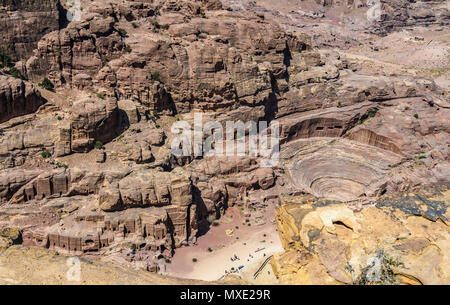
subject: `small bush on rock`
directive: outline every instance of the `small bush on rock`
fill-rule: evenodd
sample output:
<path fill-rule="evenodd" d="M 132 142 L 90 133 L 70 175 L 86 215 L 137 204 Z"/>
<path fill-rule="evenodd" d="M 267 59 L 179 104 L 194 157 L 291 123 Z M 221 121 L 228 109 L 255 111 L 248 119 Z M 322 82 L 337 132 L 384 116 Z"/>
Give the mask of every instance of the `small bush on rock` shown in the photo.
<path fill-rule="evenodd" d="M 48 78 L 44 78 L 44 80 L 42 82 L 38 83 L 38 86 L 42 87 L 44 89 L 51 91 L 54 89 L 54 85 L 53 84 Z"/>
<path fill-rule="evenodd" d="M 97 149 L 102 149 L 103 147 L 103 143 L 100 141 L 96 141 L 95 145 L 93 146 Z"/>
<path fill-rule="evenodd" d="M 41 152 L 41 154 L 42 158 L 46 159 L 51 157 L 51 153 L 49 151 L 45 150 Z"/>

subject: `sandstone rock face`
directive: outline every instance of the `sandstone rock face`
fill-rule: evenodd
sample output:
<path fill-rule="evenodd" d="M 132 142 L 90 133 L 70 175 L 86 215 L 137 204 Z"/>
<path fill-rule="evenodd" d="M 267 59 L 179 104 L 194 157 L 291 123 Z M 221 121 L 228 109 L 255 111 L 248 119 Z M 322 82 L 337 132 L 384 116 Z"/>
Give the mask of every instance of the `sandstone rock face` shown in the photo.
<path fill-rule="evenodd" d="M 8 76 L 0 75 L 0 124 L 12 118 L 35 112 L 45 101 L 37 89 L 31 84 L 25 81 Z"/>
<path fill-rule="evenodd" d="M 367 75 L 363 76 L 341 71 L 348 64 L 337 55 L 329 52 L 322 54 L 310 48 L 310 41 L 301 34 L 288 35 L 279 27 L 258 17 L 218 10 L 216 5 L 208 5 L 209 10 L 200 15 L 201 8 L 193 9 L 193 3 L 182 2 L 176 5 L 168 0 L 161 4 L 142 4 L 143 15 L 133 16 L 125 13 L 124 20 L 115 20 L 112 16 L 122 16 L 124 10 L 134 10 L 134 5 L 126 3 L 116 9 L 96 4 L 90 7 L 90 13 L 83 14 L 85 19 L 81 22 L 72 23 L 65 29 L 48 35 L 41 41 L 42 46 L 27 63 L 28 76 L 36 81 L 47 75 L 55 84 L 79 88 L 95 87 L 112 96 L 111 87 L 121 99 L 130 99 L 136 102 L 141 113 L 156 111 L 164 113 L 182 113 L 194 110 L 207 111 L 239 111 L 239 118 L 246 118 L 251 111 L 245 106 L 263 107 L 257 119 L 273 116 L 275 111 L 280 116 L 301 111 L 313 110 L 328 105 L 341 103 L 344 98 L 350 103 L 416 96 L 422 91 L 405 78 L 391 79 Z M 127 31 L 133 29 L 129 24 L 131 20 L 138 29 L 130 36 Z M 54 50 L 47 50 L 46 45 L 55 45 Z M 347 99 L 350 90 L 353 94 Z"/>
<path fill-rule="evenodd" d="M 112 99 L 108 99 L 106 100 L 83 100 L 79 101 L 73 105 L 71 116 L 71 147 L 73 152 L 86 152 L 93 148 L 95 141 L 106 142 L 118 136 L 116 129 L 121 127 L 121 119 L 116 101 Z"/>
<path fill-rule="evenodd" d="M 385 0 L 381 0 L 379 7 L 367 0 L 355 1 L 333 1 L 315 0 L 316 3 L 326 8 L 346 7 L 352 9 L 364 8 L 366 10 L 373 6 L 377 11 L 373 15 L 380 27 L 379 31 L 391 31 L 396 28 L 414 25 L 415 26 L 420 25 L 443 24 L 448 24 L 449 20 L 449 9 L 444 0 L 432 1 L 416 1 L 412 2 L 397 0 L 389 1 Z M 378 11 L 380 15 L 377 15 Z"/>
<path fill-rule="evenodd" d="M 41 173 L 37 170 L 31 171 L 19 171 L 15 170 L 13 171 L 7 171 L 3 172 L 0 181 L 0 188 L 1 192 L 0 193 L 1 199 L 3 203 L 9 201 L 14 194 L 23 186 L 39 175 Z"/>
<path fill-rule="evenodd" d="M 29 78 L 37 81 L 46 76 L 57 85 L 67 84 L 72 87 L 81 88 L 96 86 L 100 88 L 113 87 L 121 99 L 131 99 L 140 103 L 144 108 L 161 112 L 186 112 L 192 109 L 211 110 L 221 108 L 234 109 L 239 106 L 234 100 L 240 100 L 240 104 L 256 105 L 270 103 L 274 89 L 270 80 L 285 78 L 286 69 L 284 65 L 287 35 L 278 27 L 258 19 L 244 20 L 224 11 L 217 11 L 219 1 L 206 1 L 202 8 L 213 10 L 204 12 L 211 17 L 202 18 L 200 5 L 192 1 L 177 3 L 166 0 L 163 5 L 142 4 L 142 16 L 131 16 L 125 13 L 124 19 L 142 23 L 133 37 L 126 34 L 127 30 L 120 28 L 125 20 L 117 22 L 112 16 L 120 16 L 127 10 L 134 11 L 134 4 L 126 2 L 114 11 L 110 5 L 97 4 L 91 7 L 91 13 L 82 14 L 86 18 L 81 22 L 71 23 L 67 28 L 47 35 L 40 43 L 36 53 L 27 63 L 27 70 Z M 51 50 L 47 49 L 48 44 L 55 47 Z M 160 14 L 155 15 L 156 8 Z"/>
<path fill-rule="evenodd" d="M 22 186 L 15 194 L 11 200 L 11 202 L 17 203 L 18 202 L 24 202 L 29 201 L 34 199 L 38 199 L 38 200 L 50 197 L 57 197 L 67 193 L 69 189 L 70 178 L 70 174 L 64 170 L 57 170 L 50 173 L 44 173 L 38 176 L 28 183 Z"/>
<path fill-rule="evenodd" d="M 280 9 L 289 2 L 194 0 L 114 1 L 83 1 L 82 19 L 50 32 L 40 39 L 29 61 L 15 64 L 29 80 L 21 80 L 0 74 L 0 229 L 15 230 L 20 233 L 14 242 L 77 255 L 97 256 L 157 273 L 180 247 L 192 245 L 232 206 L 238 206 L 244 215 L 280 201 L 277 220 L 285 252 L 271 261 L 281 283 L 359 284 L 378 283 L 448 283 L 448 184 L 450 180 L 449 145 L 450 102 L 448 92 L 422 73 L 384 63 L 357 54 L 346 54 L 339 49 L 348 33 L 341 33 L 340 12 L 350 12 L 352 40 L 347 48 L 370 41 L 365 47 L 374 49 L 370 39 L 380 39 L 352 14 L 367 12 L 367 1 L 301 1 L 302 12 Z M 269 168 L 261 167 L 262 156 L 175 156 L 170 149 L 174 136 L 170 126 L 180 120 L 193 124 L 194 112 L 201 112 L 206 122 L 215 120 L 224 126 L 227 121 L 277 121 L 280 126 L 281 162 Z M 446 23 L 444 1 L 393 1 L 382 5 L 385 11 L 393 10 L 380 21 L 378 34 L 414 24 L 435 26 Z M 32 83 L 42 82 L 47 77 L 55 86 L 55 90 L 36 89 Z M 0 248 L 10 248 L 13 240 L 0 234 Z M 385 271 L 383 277 L 373 278 L 372 262 Z M 32 4 L 26 1 L 19 12 L 25 12 Z M 306 34 L 312 27 L 311 38 Z"/>
<path fill-rule="evenodd" d="M 2 0 L 0 3 L 0 39 L 1 45 L 0 52 L 7 54 L 14 60 L 28 59 L 41 37 L 47 33 L 59 29 L 60 25 L 60 21 L 59 0 L 44 0 L 34 1 L 28 0 L 22 1 Z"/>
<path fill-rule="evenodd" d="M 101 145 L 110 141 L 119 135 L 126 127 L 128 122 L 123 121 L 123 117 L 118 108 L 117 103 L 114 99 L 84 98 L 77 101 L 65 111 L 61 111 L 56 114 L 51 112 L 58 109 L 53 105 L 49 104 L 47 109 L 42 109 L 41 113 L 31 113 L 31 116 L 19 117 L 2 124 L 3 135 L 0 141 L 2 145 L 0 158 L 4 168 L 8 168 L 21 165 L 32 156 L 45 154 L 59 156 L 69 155 L 73 152 L 87 152 L 94 148 L 97 142 Z M 22 115 L 34 110 L 43 103 L 38 91 L 32 91 L 35 95 L 29 93 L 25 96 L 25 90 L 33 87 L 27 83 L 21 81 L 17 84 L 22 84 L 23 96 L 15 94 L 15 99 L 11 99 L 11 91 L 5 91 L 9 94 L 5 101 L 7 108 L 6 115 Z"/>
<path fill-rule="evenodd" d="M 444 25 L 450 22 L 448 5 L 446 5 L 445 1 L 419 1 L 408 3 L 401 1 L 383 1 L 383 8 L 384 12 L 381 23 L 388 30 L 396 27 L 416 25 L 427 25 L 435 23 Z"/>
<path fill-rule="evenodd" d="M 133 124 L 138 123 L 140 119 L 139 112 L 134 102 L 130 100 L 119 100 L 118 102 L 118 106 L 119 110 L 123 111 L 124 114 L 129 124 Z"/>
<path fill-rule="evenodd" d="M 100 199 L 99 204 L 103 210 L 108 211 L 125 207 L 154 206 L 176 205 L 185 206 L 189 206 L 192 202 L 191 181 L 183 173 L 175 174 L 177 173 L 157 172 L 139 172 L 134 175 L 130 175 L 121 180 L 115 185 L 110 185 L 105 188 L 100 190 Z"/>
<path fill-rule="evenodd" d="M 195 236 L 197 228 L 196 208 L 192 200 L 191 181 L 181 171 L 168 172 L 142 172 L 131 175 L 126 172 L 112 172 L 108 173 L 61 169 L 52 172 L 41 174 L 27 183 L 19 182 L 23 187 L 15 186 L 16 193 L 9 201 L 18 207 L 9 210 L 8 214 L 20 213 L 28 205 L 37 203 L 40 207 L 42 215 L 47 215 L 42 210 L 51 209 L 52 204 L 58 202 L 63 214 L 69 212 L 71 216 L 62 218 L 51 212 L 47 220 L 35 219 L 35 212 L 15 225 L 25 226 L 23 233 L 23 244 L 33 245 L 77 253 L 82 253 L 101 250 L 115 245 L 115 239 L 124 237 L 131 242 L 137 243 L 149 251 L 158 251 L 166 256 L 171 256 L 174 248 Z M 12 186 L 4 191 L 5 197 L 13 191 Z M 99 210 L 95 213 L 97 205 L 97 197 Z M 103 231 L 97 231 L 100 225 Z M 91 194 L 97 194 L 93 199 Z"/>
<path fill-rule="evenodd" d="M 352 210 L 348 206 L 329 201 L 315 201 L 311 198 L 284 198 L 277 216 L 280 236 L 287 251 L 273 258 L 272 263 L 282 283 L 297 284 L 327 284 L 352 283 L 361 284 L 378 283 L 391 284 L 395 283 L 414 284 L 442 284 L 450 282 L 448 263 L 449 232 L 448 227 L 448 184 L 411 193 L 407 195 L 397 194 L 380 199 L 377 204 L 359 211 Z"/>

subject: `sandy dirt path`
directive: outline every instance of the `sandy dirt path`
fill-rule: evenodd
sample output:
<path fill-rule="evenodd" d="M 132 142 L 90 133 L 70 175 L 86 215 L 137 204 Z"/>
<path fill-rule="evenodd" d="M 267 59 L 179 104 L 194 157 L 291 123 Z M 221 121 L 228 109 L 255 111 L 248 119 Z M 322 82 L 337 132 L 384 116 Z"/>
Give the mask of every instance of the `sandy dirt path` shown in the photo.
<path fill-rule="evenodd" d="M 245 218 L 237 207 L 230 208 L 217 227 L 213 227 L 206 235 L 199 237 L 197 245 L 189 247 L 178 249 L 170 264 L 167 263 L 166 274 L 182 278 L 199 279 L 210 281 L 217 280 L 223 276 L 226 271 L 236 270 L 243 265 L 243 267 L 237 274 L 241 275 L 243 279 L 249 282 L 254 282 L 253 275 L 266 258 L 273 254 L 284 251 L 281 244 L 274 220 L 275 218 L 275 210 L 274 206 L 269 206 L 264 214 L 265 220 L 265 224 L 248 226 L 245 222 Z M 262 271 L 261 278 L 267 284 L 276 284 L 277 280 L 273 275 L 270 264 Z M 228 236 L 224 231 L 233 229 L 233 236 Z M 240 259 L 233 261 L 230 259 L 235 255 Z M 193 262 L 194 257 L 197 261 Z"/>

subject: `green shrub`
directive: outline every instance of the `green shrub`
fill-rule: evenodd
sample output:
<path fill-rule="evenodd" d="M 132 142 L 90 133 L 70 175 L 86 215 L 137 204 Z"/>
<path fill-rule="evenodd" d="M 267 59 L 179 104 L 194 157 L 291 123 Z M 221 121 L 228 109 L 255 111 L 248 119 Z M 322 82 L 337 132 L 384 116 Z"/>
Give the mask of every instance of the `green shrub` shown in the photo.
<path fill-rule="evenodd" d="M 375 117 L 376 113 L 377 115 L 378 109 L 372 109 L 374 110 L 370 110 L 368 113 L 369 118 L 371 118 Z"/>
<path fill-rule="evenodd" d="M 132 243 L 134 244 L 131 244 L 130 248 L 132 251 L 136 251 L 137 247 L 136 244 Z"/>
<path fill-rule="evenodd" d="M 57 118 L 57 120 L 61 121 L 62 119 L 62 117 L 58 115 Z"/>
<path fill-rule="evenodd" d="M 208 250 L 209 252 L 213 252 L 212 248 L 209 247 Z"/>
<path fill-rule="evenodd" d="M 133 28 L 136 28 L 134 29 L 139 28 L 139 25 L 135 22 L 130 23 L 132 24 Z"/>
<path fill-rule="evenodd" d="M 171 260 L 166 258 L 165 261 L 166 263 L 170 264 L 171 262 Z"/>
<path fill-rule="evenodd" d="M 96 141 L 95 145 L 93 146 L 97 149 L 102 149 L 103 147 L 103 143 L 100 141 Z"/>
<path fill-rule="evenodd" d="M 57 168 L 63 168 L 67 169 L 69 167 L 67 165 L 59 162 L 56 163 Z"/>
<path fill-rule="evenodd" d="M 3 53 L 0 53 L 0 68 L 8 67 L 10 63 L 11 60 L 9 56 Z"/>
<path fill-rule="evenodd" d="M 153 23 L 154 29 L 160 29 L 161 28 L 160 24 L 156 21 Z"/>
<path fill-rule="evenodd" d="M 99 93 L 98 95 L 97 93 L 97 97 L 101 99 L 104 99 L 105 98 L 104 95 Z"/>
<path fill-rule="evenodd" d="M 419 119 L 419 115 L 417 113 L 413 115 L 416 119 Z"/>
<path fill-rule="evenodd" d="M 375 117 L 376 113 L 377 115 L 378 109 L 373 109 L 369 111 L 366 116 L 365 116 L 360 120 L 360 124 L 362 124 L 370 118 L 371 118 Z"/>
<path fill-rule="evenodd" d="M 131 53 L 132 49 L 131 48 L 127 43 L 124 48 L 125 52 L 130 53 Z"/>
<path fill-rule="evenodd" d="M 122 28 L 120 28 L 117 30 L 120 36 L 122 37 L 126 37 L 127 35 L 127 31 L 124 29 Z"/>
<path fill-rule="evenodd" d="M 152 73 L 151 77 L 153 81 L 160 81 L 160 74 L 159 72 L 155 72 L 153 73 Z"/>
<path fill-rule="evenodd" d="M 192 260 L 194 263 L 198 261 L 197 258 L 193 258 Z"/>
<path fill-rule="evenodd" d="M 399 268 L 400 267 L 404 268 L 406 266 L 399 260 L 391 257 L 382 250 L 376 250 L 376 258 L 380 261 L 379 276 L 377 277 L 373 276 L 373 265 L 369 265 L 361 269 L 361 274 L 357 278 L 353 280 L 353 284 L 358 285 L 363 285 L 376 284 L 387 285 L 398 284 L 398 280 L 396 276 L 395 268 Z M 347 269 L 352 274 L 354 270 L 350 264 L 349 263 Z"/>
<path fill-rule="evenodd" d="M 39 86 L 47 90 L 52 91 L 54 88 L 54 86 L 52 82 L 46 77 L 45 77 L 43 81 L 39 83 L 38 82 L 38 86 Z"/>
<path fill-rule="evenodd" d="M 41 152 L 41 154 L 42 158 L 46 159 L 51 157 L 51 153 L 47 150 L 45 150 Z"/>
<path fill-rule="evenodd" d="M 9 69 L 8 73 L 12 76 L 16 78 L 24 80 L 25 78 L 20 72 L 19 70 L 14 67 L 13 67 Z"/>

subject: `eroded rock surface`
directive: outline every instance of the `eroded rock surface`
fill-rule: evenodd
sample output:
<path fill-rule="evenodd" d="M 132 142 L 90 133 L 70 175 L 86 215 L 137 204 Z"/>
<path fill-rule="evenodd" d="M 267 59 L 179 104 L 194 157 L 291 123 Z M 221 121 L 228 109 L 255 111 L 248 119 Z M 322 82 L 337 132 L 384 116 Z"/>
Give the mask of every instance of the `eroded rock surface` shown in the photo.
<path fill-rule="evenodd" d="M 0 124 L 12 118 L 35 112 L 45 101 L 39 92 L 31 83 L 15 78 L 3 75 L 0 75 Z"/>
<path fill-rule="evenodd" d="M 0 3 L 0 41 L 1 43 L 0 52 L 4 54 L 10 54 L 13 59 L 18 60 L 27 60 L 32 53 L 41 37 L 50 32 L 60 28 L 60 5 L 59 0 L 40 0 L 36 1 L 30 0 L 19 1 L 3 0 Z"/>
<path fill-rule="evenodd" d="M 443 1 L 383 2 L 384 11 L 393 13 L 381 20 L 376 32 L 354 19 L 354 40 L 346 44 L 349 33 L 341 33 L 342 23 L 333 31 L 326 27 L 337 23 L 334 14 L 341 10 L 364 14 L 368 8 L 365 1 L 301 1 L 302 11 L 285 11 L 293 5 L 285 1 L 157 1 L 84 1 L 81 19 L 48 33 L 39 40 L 30 59 L 13 65 L 27 79 L 13 78 L 12 63 L 0 71 L 0 215 L 0 230 L 17 233 L 15 240 L 1 234 L 0 249 L 17 244 L 47 248 L 63 253 L 100 258 L 158 273 L 180 247 L 193 245 L 230 206 L 238 206 L 246 213 L 280 201 L 277 219 L 285 251 L 271 261 L 281 283 L 372 283 L 366 265 L 375 262 L 389 272 L 384 283 L 448 283 L 448 184 L 450 180 L 449 145 L 450 104 L 448 91 L 423 73 L 404 71 L 394 65 L 372 60 L 383 68 L 359 61 L 343 51 L 359 44 L 375 48 L 371 40 L 382 39 L 377 36 L 415 25 L 441 26 L 448 21 Z M 195 112 L 202 112 L 206 121 L 278 121 L 280 125 L 281 160 L 279 164 L 270 168 L 261 167 L 263 156 L 176 156 L 171 152 L 172 124 L 181 120 L 192 123 Z M 425 191 L 416 189 L 427 184 Z"/>
<path fill-rule="evenodd" d="M 448 257 L 449 237 L 448 223 L 449 191 L 447 184 L 418 190 L 405 194 L 395 194 L 383 197 L 374 205 L 358 211 L 338 202 L 318 200 L 312 197 L 287 197 L 283 199 L 277 215 L 279 231 L 286 252 L 276 256 L 271 260 L 276 273 L 283 283 L 296 284 L 332 284 L 347 283 L 366 284 L 373 283 L 392 284 L 396 283 L 411 284 L 440 284 L 449 283 Z"/>

